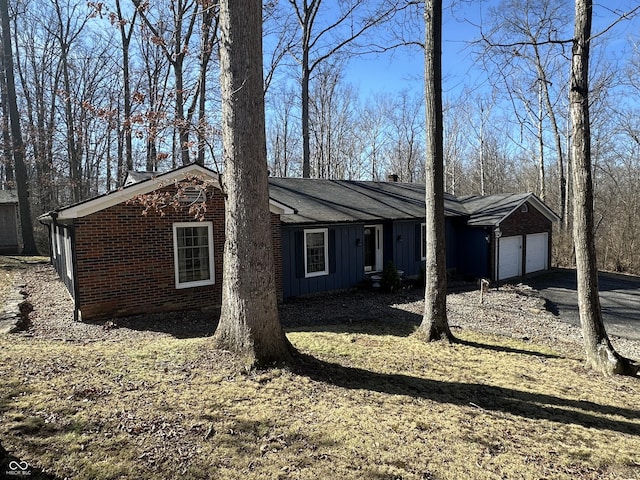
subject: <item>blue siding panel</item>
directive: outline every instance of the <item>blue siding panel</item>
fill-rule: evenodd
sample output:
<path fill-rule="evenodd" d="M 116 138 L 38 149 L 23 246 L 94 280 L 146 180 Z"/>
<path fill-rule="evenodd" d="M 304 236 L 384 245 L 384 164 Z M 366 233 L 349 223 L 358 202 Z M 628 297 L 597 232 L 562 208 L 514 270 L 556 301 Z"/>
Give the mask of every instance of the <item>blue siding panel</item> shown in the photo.
<path fill-rule="evenodd" d="M 419 235 L 419 228 L 416 232 L 416 225 L 420 226 L 420 222 L 395 222 L 393 239 L 394 243 L 394 263 L 397 269 L 404 271 L 405 276 L 419 275 L 422 264 L 422 260 L 415 255 L 418 249 L 420 240 Z"/>
<path fill-rule="evenodd" d="M 313 293 L 354 287 L 365 279 L 364 268 L 364 223 L 333 226 L 314 225 L 307 228 L 328 228 L 335 232 L 335 258 L 336 268 L 335 272 L 318 277 L 306 278 L 298 272 L 296 257 L 303 258 L 304 252 L 296 252 L 296 236 L 304 232 L 304 227 L 282 227 L 282 248 L 283 294 L 285 298 Z M 482 276 L 486 274 L 488 259 L 488 249 L 484 243 L 484 230 L 480 229 L 461 228 L 451 218 L 447 217 L 445 227 L 447 268 L 461 270 L 461 265 L 472 265 L 460 273 L 468 275 Z M 419 254 L 420 230 L 421 221 L 383 222 L 383 260 L 385 265 L 390 261 L 407 276 L 419 275 L 424 263 Z"/>
<path fill-rule="evenodd" d="M 457 248 L 458 270 L 462 275 L 480 278 L 488 277 L 489 269 L 489 245 L 486 238 L 487 232 L 482 228 L 467 228 L 458 228 L 458 235 Z"/>
<path fill-rule="evenodd" d="M 296 276 L 296 256 L 305 254 L 302 252 L 296 252 L 295 233 L 305 231 L 300 227 L 282 227 L 282 258 L 283 280 L 283 297 L 288 297 L 352 287 L 362 281 L 364 277 L 364 258 L 362 243 L 357 247 L 355 239 L 362 241 L 364 232 L 364 225 L 348 225 L 324 227 L 315 225 L 308 228 L 328 228 L 335 232 L 335 251 L 331 255 L 335 255 L 336 271 L 327 275 L 308 278 Z"/>
<path fill-rule="evenodd" d="M 458 270 L 459 266 L 458 258 L 457 253 L 457 230 L 451 218 L 445 218 L 445 227 L 446 249 L 446 266 L 447 270 Z"/>

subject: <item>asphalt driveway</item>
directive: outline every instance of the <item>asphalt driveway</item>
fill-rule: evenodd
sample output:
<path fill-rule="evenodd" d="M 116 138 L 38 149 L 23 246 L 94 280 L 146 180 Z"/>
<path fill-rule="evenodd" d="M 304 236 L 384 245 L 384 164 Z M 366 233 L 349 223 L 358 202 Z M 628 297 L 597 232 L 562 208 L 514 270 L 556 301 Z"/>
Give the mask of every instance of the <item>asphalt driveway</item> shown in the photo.
<path fill-rule="evenodd" d="M 635 340 L 640 340 L 640 277 L 631 276 L 608 273 L 599 273 L 600 300 L 604 319 L 608 334 Z M 555 269 L 547 273 L 527 279 L 523 283 L 527 284 L 539 291 L 542 297 L 548 300 L 548 307 L 560 320 L 579 325 L 579 317 L 577 304 L 576 273 L 574 269 Z"/>

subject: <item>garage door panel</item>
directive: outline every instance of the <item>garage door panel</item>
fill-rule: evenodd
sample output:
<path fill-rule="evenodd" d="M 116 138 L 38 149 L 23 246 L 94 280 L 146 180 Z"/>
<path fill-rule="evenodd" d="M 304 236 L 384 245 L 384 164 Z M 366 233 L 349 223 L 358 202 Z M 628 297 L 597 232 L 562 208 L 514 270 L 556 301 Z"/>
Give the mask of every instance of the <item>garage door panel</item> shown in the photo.
<path fill-rule="evenodd" d="M 498 280 L 521 276 L 522 272 L 522 236 L 512 236 L 510 237 L 502 237 L 499 241 L 499 253 L 498 257 L 499 261 L 498 268 Z"/>
<path fill-rule="evenodd" d="M 530 273 L 545 270 L 548 268 L 548 232 L 533 234 L 527 235 L 526 240 L 526 273 Z"/>

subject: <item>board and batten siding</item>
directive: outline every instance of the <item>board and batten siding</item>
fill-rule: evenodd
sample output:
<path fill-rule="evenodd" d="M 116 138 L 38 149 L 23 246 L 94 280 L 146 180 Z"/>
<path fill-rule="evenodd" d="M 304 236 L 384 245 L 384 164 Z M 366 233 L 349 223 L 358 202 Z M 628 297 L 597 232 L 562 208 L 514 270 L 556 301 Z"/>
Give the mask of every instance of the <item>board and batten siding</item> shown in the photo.
<path fill-rule="evenodd" d="M 491 233 L 490 231 L 483 228 L 472 228 L 463 226 L 457 229 L 457 244 L 455 250 L 457 253 L 457 272 L 464 277 L 479 278 L 485 278 L 489 277 L 489 264 L 490 260 L 489 251 L 489 243 L 488 239 Z"/>
<path fill-rule="evenodd" d="M 352 225 L 312 225 L 306 229 L 328 228 L 328 238 L 329 274 L 305 278 L 304 273 L 304 264 L 301 269 L 300 262 L 304 262 L 304 252 L 300 244 L 300 239 L 304 233 L 305 228 L 301 226 L 282 228 L 282 262 L 283 294 L 284 298 L 319 292 L 342 289 L 352 287 L 364 279 L 364 259 L 363 248 L 364 225 L 356 224 Z M 357 242 L 358 238 L 360 242 L 358 246 Z"/>
<path fill-rule="evenodd" d="M 56 271 L 66 287 L 72 298 L 76 299 L 76 295 L 73 248 L 74 242 L 74 231 L 72 226 L 64 225 L 54 224 L 50 226 L 51 230 L 51 262 Z"/>
<path fill-rule="evenodd" d="M 391 237 L 393 244 L 393 262 L 397 269 L 403 271 L 405 276 L 411 276 L 420 275 L 421 269 L 425 266 L 420 243 L 421 237 L 422 222 L 412 221 L 393 222 L 393 234 Z M 450 219 L 446 217 L 445 222 L 446 254 L 446 269 L 456 269 L 458 262 L 456 254 L 456 231 Z"/>
<path fill-rule="evenodd" d="M 420 238 L 421 236 L 421 222 L 394 222 L 393 227 L 393 234 L 391 237 L 393 248 L 393 262 L 397 269 L 404 272 L 405 276 L 419 275 L 424 262 L 421 258 Z"/>

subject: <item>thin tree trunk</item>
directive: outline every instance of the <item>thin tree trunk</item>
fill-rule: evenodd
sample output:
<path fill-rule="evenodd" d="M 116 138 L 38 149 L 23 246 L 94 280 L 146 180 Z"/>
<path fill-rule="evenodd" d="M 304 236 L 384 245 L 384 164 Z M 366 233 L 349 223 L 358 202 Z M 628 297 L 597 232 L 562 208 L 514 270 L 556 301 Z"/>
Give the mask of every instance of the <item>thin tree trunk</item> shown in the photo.
<path fill-rule="evenodd" d="M 557 158 L 557 164 L 559 179 L 559 217 L 564 220 L 565 215 L 566 189 L 566 181 L 564 169 L 564 156 L 562 148 L 562 143 L 554 110 L 550 96 L 549 87 L 550 81 L 548 81 L 546 73 L 542 67 L 542 63 L 539 50 L 538 45 L 534 43 L 533 48 L 534 48 L 536 63 L 540 84 L 547 113 L 548 113 L 554 139 Z"/>
<path fill-rule="evenodd" d="M 2 148 L 3 158 L 2 163 L 4 167 L 4 184 L 6 189 L 10 190 L 15 188 L 15 179 L 11 147 L 11 136 L 9 123 L 9 115 L 7 89 L 5 78 L 4 54 L 0 59 L 0 66 L 2 70 L 2 75 L 0 75 L 0 90 L 2 110 L 2 122 L 1 126 L 2 130 L 3 150 Z M 2 189 L 2 180 L 0 177 L 0 189 Z"/>
<path fill-rule="evenodd" d="M 539 78 L 538 99 L 538 126 L 539 160 L 539 188 L 540 198 L 543 202 L 546 201 L 546 190 L 545 171 L 544 148 L 543 123 L 542 87 L 542 80 Z"/>
<path fill-rule="evenodd" d="M 223 186 L 226 198 L 225 207 L 225 240 L 223 264 L 222 308 L 219 324 L 215 334 L 215 340 L 218 346 L 237 352 L 251 365 L 290 360 L 292 348 L 286 338 L 279 322 L 274 266 L 274 260 L 269 207 L 262 60 L 262 0 L 249 0 L 242 2 L 223 0 L 220 5 L 222 113 L 223 139 L 225 170 Z"/>
<path fill-rule="evenodd" d="M 444 198 L 443 147 L 443 139 L 441 54 L 442 0 L 427 0 L 425 4 L 425 70 L 426 152 L 426 180 L 425 184 L 426 218 L 426 268 L 425 305 L 423 319 L 417 333 L 427 341 L 440 340 L 452 341 L 453 337 L 448 324 L 446 308 L 446 295 L 447 291 L 446 272 Z"/>
<path fill-rule="evenodd" d="M 302 129 L 303 151 L 303 178 L 310 178 L 310 137 L 309 114 L 309 94 L 310 72 L 308 66 L 308 53 L 305 49 L 303 53 L 302 80 L 301 90 L 302 98 Z"/>
<path fill-rule="evenodd" d="M 129 69 L 129 47 L 132 36 L 137 10 L 134 10 L 133 18 L 129 25 L 128 33 L 126 28 L 128 24 L 123 18 L 120 4 L 120 0 L 116 0 L 116 9 L 119 21 L 119 28 L 122 45 L 123 87 L 124 141 L 126 165 L 127 170 L 133 170 L 132 145 L 132 131 L 131 116 L 132 112 L 130 78 Z"/>
<path fill-rule="evenodd" d="M 576 257 L 579 312 L 586 352 L 587 366 L 605 374 L 637 374 L 639 367 L 619 355 L 612 346 L 605 330 L 599 297 L 594 230 L 593 199 L 593 187 L 591 167 L 589 102 L 589 41 L 591 33 L 592 0 L 575 0 L 575 30 L 572 57 L 570 85 L 570 111 L 572 123 L 572 138 L 571 153 L 573 164 L 574 198 L 574 226 L 573 231 Z"/>
<path fill-rule="evenodd" d="M 566 181 L 564 207 L 565 216 L 563 218 L 563 228 L 565 231 L 569 231 L 571 224 L 570 211 L 571 213 L 571 200 L 573 192 L 572 181 L 573 170 L 571 165 L 572 163 L 571 156 L 569 153 L 566 163 L 566 170 L 565 177 Z M 567 122 L 567 146 L 566 148 L 567 152 L 571 152 L 571 145 L 572 141 L 571 136 L 571 122 Z"/>
<path fill-rule="evenodd" d="M 16 93 L 14 76 L 12 50 L 11 37 L 9 29 L 9 16 L 7 0 L 0 0 L 0 12 L 2 27 L 2 40 L 4 73 L 7 91 L 7 99 L 11 129 L 11 134 L 16 183 L 17 185 L 22 236 L 24 246 L 23 253 L 29 255 L 37 255 L 38 251 L 35 243 L 29 198 L 29 189 L 27 171 L 24 161 L 24 147 L 21 130 Z"/>

